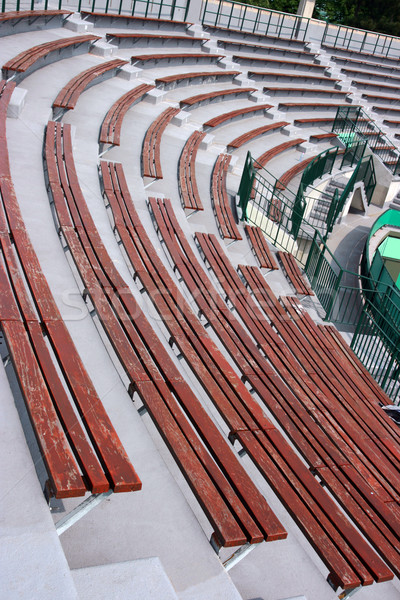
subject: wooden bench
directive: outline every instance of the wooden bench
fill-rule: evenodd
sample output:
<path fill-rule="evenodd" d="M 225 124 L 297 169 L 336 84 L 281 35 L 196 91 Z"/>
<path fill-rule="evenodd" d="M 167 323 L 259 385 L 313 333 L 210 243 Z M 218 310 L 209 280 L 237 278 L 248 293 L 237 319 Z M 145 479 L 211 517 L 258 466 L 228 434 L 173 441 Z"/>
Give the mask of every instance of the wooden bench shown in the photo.
<path fill-rule="evenodd" d="M 276 270 L 278 267 L 264 235 L 260 227 L 256 226 L 250 226 L 246 223 L 245 227 L 245 231 L 248 237 L 252 250 L 258 261 L 261 268 Z"/>
<path fill-rule="evenodd" d="M 390 75 L 372 71 L 367 71 L 342 67 L 341 72 L 352 77 L 356 77 L 355 81 L 358 82 L 365 81 L 357 79 L 361 77 L 368 79 L 368 81 L 375 80 L 377 86 L 380 84 L 376 80 L 382 79 L 385 81 L 395 82 L 400 80 L 400 75 Z"/>
<path fill-rule="evenodd" d="M 152 47 L 156 46 L 177 47 L 177 48 L 186 47 L 203 46 L 208 40 L 207 38 L 199 37 L 195 37 L 184 35 L 169 35 L 146 33 L 106 33 L 106 37 L 107 41 L 117 45 L 122 48 L 126 48 L 136 45 L 141 47 L 151 45 Z"/>
<path fill-rule="evenodd" d="M 99 136 L 99 142 L 102 144 L 120 145 L 120 134 L 123 120 L 128 110 L 135 104 L 141 101 L 148 91 L 154 89 L 154 85 L 144 84 L 140 84 L 119 98 L 112 106 L 107 113 L 102 124 Z"/>
<path fill-rule="evenodd" d="M 207 82 L 207 83 L 217 81 L 233 81 L 231 80 L 242 72 L 238 71 L 211 71 L 209 72 L 205 71 L 203 72 L 198 72 L 180 73 L 158 78 L 155 81 L 156 85 L 165 89 L 172 89 L 181 84 L 188 84 L 195 83 L 195 84 Z"/>
<path fill-rule="evenodd" d="M 254 165 L 256 169 L 264 167 L 273 159 L 280 154 L 285 151 L 290 150 L 301 144 L 305 142 L 306 140 L 302 138 L 295 138 L 295 139 L 284 142 L 268 150 L 261 155 L 255 159 L 255 163 Z"/>
<path fill-rule="evenodd" d="M 329 580 L 336 587 L 340 585 L 350 589 L 358 585 L 371 583 L 372 579 L 385 580 L 391 578 L 391 573 L 338 510 L 308 470 L 278 433 L 265 428 L 259 432 L 254 430 L 236 431 L 231 437 L 239 441 L 261 473 L 267 480 L 330 570 Z M 262 380 L 261 375 L 254 374 L 250 366 L 242 362 L 249 353 L 279 388 L 278 382 L 251 340 L 240 327 L 210 282 L 205 280 L 204 273 L 187 242 L 173 212 L 170 201 L 150 199 L 159 232 L 165 241 L 169 253 L 199 308 L 251 385 L 259 392 L 266 403 L 272 408 L 271 388 L 267 386 L 267 380 Z M 289 392 L 281 387 L 283 400 Z M 288 480 L 293 483 L 289 493 Z M 197 234 L 198 242 L 203 235 Z M 236 334 L 230 330 L 233 326 Z M 359 574 L 354 578 L 355 571 Z"/>
<path fill-rule="evenodd" d="M 7 106 L 16 82 L 3 82 L 0 87 L 0 137 L 2 148 L 0 167 L 0 243 L 1 247 L 0 278 L 1 297 L 0 318 L 1 326 L 26 406 L 50 480 L 47 492 L 58 498 L 83 496 L 88 490 L 97 495 L 112 489 L 116 492 L 140 490 L 141 483 L 127 455 L 84 367 L 57 307 L 26 231 L 11 178 L 5 129 Z"/>
<path fill-rule="evenodd" d="M 369 68 L 374 67 L 379 70 L 379 72 L 385 71 L 394 72 L 398 72 L 400 69 L 400 67 L 396 66 L 396 63 L 392 64 L 385 64 L 387 65 L 380 64 L 378 65 L 373 62 L 353 58 L 344 56 L 339 56 L 335 55 L 330 57 L 330 60 L 333 60 L 335 62 L 353 65 L 364 68 L 365 67 Z"/>
<path fill-rule="evenodd" d="M 334 122 L 336 118 L 330 117 L 324 117 L 320 118 L 305 118 L 295 119 L 294 121 L 294 125 L 316 125 L 329 124 Z"/>
<path fill-rule="evenodd" d="M 354 55 L 357 57 L 364 57 L 368 59 L 374 63 L 380 65 L 379 61 L 382 61 L 384 63 L 390 63 L 394 64 L 398 63 L 398 58 L 386 56 L 387 55 L 380 55 L 377 53 L 371 53 L 363 51 L 353 49 L 349 48 L 339 48 L 333 45 L 322 43 L 321 46 L 340 53 L 340 52 L 346 55 Z"/>
<path fill-rule="evenodd" d="M 317 88 L 313 86 L 308 88 L 302 87 L 291 87 L 285 86 L 279 87 L 263 86 L 263 92 L 269 95 L 290 95 L 303 96 L 312 95 L 313 97 L 317 97 L 320 95 L 327 95 L 332 98 L 339 96 L 343 98 L 349 95 L 349 92 L 340 90 Z"/>
<path fill-rule="evenodd" d="M 243 41 L 219 39 L 216 44 L 220 47 L 225 48 L 234 46 L 240 50 L 246 51 L 263 52 L 276 55 L 302 58 L 314 60 L 319 55 L 302 50 L 285 47 L 274 44 L 275 45 L 268 46 L 261 44 L 251 44 Z"/>
<path fill-rule="evenodd" d="M 294 109 L 297 111 L 320 110 L 338 110 L 338 108 L 344 107 L 348 108 L 349 104 L 322 103 L 315 102 L 309 103 L 293 102 L 295 103 L 279 103 L 278 110 L 289 110 Z"/>
<path fill-rule="evenodd" d="M 152 28 L 165 29 L 171 27 L 174 29 L 185 29 L 192 23 L 168 19 L 160 19 L 155 17 L 133 16 L 134 15 L 121 14 L 106 12 L 108 13 L 89 11 L 80 11 L 81 17 L 97 26 L 97 25 L 103 27 L 109 22 L 114 26 L 119 26 L 123 27 L 130 26 L 137 27 L 141 25 L 148 28 L 149 24 Z"/>
<path fill-rule="evenodd" d="M 283 69 L 287 68 L 288 69 L 294 70 L 298 69 L 306 71 L 312 71 L 322 73 L 328 68 L 325 66 L 309 62 L 282 60 L 279 58 L 251 56 L 233 55 L 232 60 L 241 64 L 257 66 L 266 66 L 273 65 Z"/>
<path fill-rule="evenodd" d="M 104 247 L 81 192 L 73 161 L 70 126 L 50 122 L 47 129 L 46 160 L 51 175 L 49 179 L 62 234 L 67 243 L 83 284 L 115 353 L 130 381 L 130 393 L 139 396 L 213 528 L 216 541 L 220 546 L 236 546 L 247 542 L 256 543 L 269 535 L 260 528 L 272 514 L 266 503 L 258 509 L 254 504 L 255 517 L 248 511 L 239 495 L 245 489 L 245 475 L 215 426 L 150 325 Z M 279 523 L 275 521 L 279 535 L 286 535 Z M 110 181 L 105 178 L 104 189 L 110 190 Z M 126 182 L 121 183 L 125 190 Z"/>
<path fill-rule="evenodd" d="M 375 442 L 375 419 L 370 422 L 372 435 L 368 441 L 364 437 L 367 432 L 361 425 L 364 415 L 357 415 L 358 423 L 342 407 L 340 400 L 323 382 L 313 375 L 314 366 L 310 368 L 310 375 L 302 368 L 302 361 L 297 357 L 312 352 L 311 348 L 300 344 L 292 354 L 292 346 L 284 346 L 287 340 L 292 343 L 288 335 L 279 336 L 273 331 L 248 293 L 214 236 L 205 234 L 195 234 L 205 259 L 212 269 L 227 298 L 231 303 L 263 352 L 287 385 L 289 397 L 275 398 L 286 411 L 285 416 L 278 410 L 275 403 L 268 400 L 268 395 L 261 396 L 281 423 L 289 437 L 305 457 L 312 470 L 322 478 L 341 505 L 396 573 L 400 564 L 400 554 L 396 546 L 400 528 L 395 525 L 396 533 L 387 544 L 383 539 L 383 532 L 395 523 L 395 517 L 385 502 L 393 504 L 398 495 L 394 489 L 400 481 L 398 465 L 391 466 L 387 458 Z M 369 502 L 371 494 L 380 500 L 374 503 L 373 511 L 375 515 L 372 524 Z M 386 476 L 382 478 L 379 467 L 381 459 Z M 356 456 L 350 446 L 358 446 Z M 284 318 L 282 325 L 289 326 L 289 321 Z M 321 349 L 313 353 L 317 359 Z M 324 368 L 324 361 L 320 361 L 319 368 Z M 295 423 L 299 424 L 297 430 L 293 428 Z M 324 395 L 320 395 L 319 384 Z M 398 483 L 392 486 L 393 479 Z M 252 381 L 252 376 L 245 374 Z M 337 421 L 332 428 L 333 420 Z"/>
<path fill-rule="evenodd" d="M 217 90 L 210 92 L 200 94 L 190 97 L 184 99 L 180 101 L 181 108 L 192 108 L 197 105 L 207 103 L 224 98 L 237 98 L 241 96 L 247 96 L 254 92 L 258 90 L 255 88 L 243 88 L 237 87 L 233 88 L 221 90 Z"/>
<path fill-rule="evenodd" d="M 394 96 L 390 96 L 375 94 L 364 93 L 360 96 L 364 99 L 370 102 L 380 101 L 385 102 L 394 103 L 398 102 L 398 97 Z"/>
<path fill-rule="evenodd" d="M 329 132 L 331 133 L 313 134 L 311 135 L 309 139 L 310 142 L 315 141 L 315 142 L 324 141 L 332 139 L 336 139 L 338 134 L 337 133 Z"/>
<path fill-rule="evenodd" d="M 254 139 L 263 135 L 269 132 L 276 131 L 290 124 L 286 121 L 279 121 L 262 126 L 249 131 L 239 136 L 226 145 L 228 149 L 232 148 L 234 149 L 238 148 Z"/>
<path fill-rule="evenodd" d="M 211 180 L 211 197 L 214 211 L 221 236 L 225 239 L 236 240 L 241 240 L 242 238 L 235 222 L 226 188 L 226 177 L 231 159 L 231 155 L 224 154 L 220 154 L 215 162 L 212 173 Z"/>
<path fill-rule="evenodd" d="M 58 108 L 64 110 L 71 110 L 75 108 L 78 98 L 83 91 L 94 84 L 104 80 L 105 78 L 114 76 L 123 65 L 127 64 L 127 60 L 115 59 L 110 61 L 96 65 L 80 73 L 69 81 L 60 91 L 53 103 L 53 109 Z"/>
<path fill-rule="evenodd" d="M 213 118 L 204 123 L 203 127 L 207 128 L 208 127 L 214 128 L 225 124 L 230 121 L 247 116 L 252 116 L 260 112 L 263 112 L 273 107 L 273 105 L 267 104 L 263 104 L 261 105 L 256 105 L 239 109 L 224 113 Z"/>
<path fill-rule="evenodd" d="M 150 68 L 155 65 L 162 66 L 162 63 L 166 63 L 166 66 L 176 62 L 180 64 L 189 65 L 203 63 L 211 63 L 218 64 L 224 57 L 224 55 L 201 52 L 203 53 L 167 53 L 140 54 L 132 56 L 131 59 L 132 64 Z"/>
<path fill-rule="evenodd" d="M 101 169 L 104 191 L 111 207 L 116 231 L 124 246 L 129 262 L 135 273 L 135 280 L 139 280 L 154 306 L 170 336 L 170 344 L 175 344 L 190 368 L 223 417 L 238 429 L 245 428 L 251 424 L 249 416 L 244 409 L 238 410 L 239 404 L 248 400 L 253 403 L 250 394 L 203 328 L 201 324 L 165 267 L 140 220 L 129 193 L 121 164 L 101 162 Z M 215 457 L 220 457 L 221 464 L 233 487 L 243 498 L 248 511 L 257 521 L 265 539 L 270 540 L 281 539 L 287 536 L 282 526 L 269 508 L 265 500 L 249 478 L 222 442 L 222 436 L 214 434 L 211 449 Z M 225 376 L 236 383 L 234 388 L 224 382 Z M 199 418 L 198 427 L 202 424 Z"/>
<path fill-rule="evenodd" d="M 3 76 L 7 79 L 11 77 L 19 81 L 26 76 L 35 70 L 45 65 L 74 54 L 87 52 L 93 43 L 101 38 L 91 34 L 58 39 L 32 47 L 20 53 L 16 56 L 5 63 L 2 68 Z"/>
<path fill-rule="evenodd" d="M 311 289 L 309 283 L 305 279 L 300 270 L 295 260 L 294 256 L 290 253 L 282 251 L 278 251 L 277 255 L 280 261 L 291 284 L 295 289 L 297 294 L 304 295 L 315 295 Z"/>
<path fill-rule="evenodd" d="M 310 75 L 302 73 L 290 73 L 279 71 L 271 72 L 273 71 L 248 71 L 248 78 L 256 80 L 272 80 L 277 81 L 281 80 L 288 81 L 297 81 L 301 80 L 306 83 L 310 82 L 312 84 L 317 83 L 315 82 L 322 83 L 331 84 L 333 86 L 340 82 L 340 79 L 331 78 L 326 76 L 320 75 L 318 76 L 314 75 Z"/>
<path fill-rule="evenodd" d="M 9 11 L 0 13 L 0 37 L 28 31 L 39 30 L 50 28 L 55 28 L 61 26 L 63 22 L 72 12 L 67 10 L 47 9 L 45 10 L 35 10 Z"/>
<path fill-rule="evenodd" d="M 398 86 L 385 84 L 381 82 L 373 82 L 370 80 L 352 79 L 352 83 L 355 87 L 368 88 L 373 88 L 371 89 L 379 88 L 379 90 L 382 90 L 395 93 L 398 91 Z"/>
<path fill-rule="evenodd" d="M 205 132 L 195 131 L 188 139 L 183 149 L 179 160 L 178 171 L 178 184 L 183 208 L 192 211 L 204 210 L 199 193 L 196 180 L 196 171 L 195 167 L 197 152 L 206 134 Z"/>
<path fill-rule="evenodd" d="M 163 133 L 176 114 L 180 112 L 180 108 L 174 108 L 170 107 L 163 112 L 158 118 L 154 120 L 152 124 L 147 131 L 143 142 L 142 155 L 142 175 L 145 177 L 150 177 L 159 179 L 163 179 L 160 154 L 161 138 Z"/>
<path fill-rule="evenodd" d="M 389 113 L 389 112 L 397 114 L 398 113 L 400 113 L 400 108 L 395 108 L 391 106 L 385 107 L 387 106 L 374 106 L 376 105 L 372 106 L 372 110 L 379 113 Z"/>

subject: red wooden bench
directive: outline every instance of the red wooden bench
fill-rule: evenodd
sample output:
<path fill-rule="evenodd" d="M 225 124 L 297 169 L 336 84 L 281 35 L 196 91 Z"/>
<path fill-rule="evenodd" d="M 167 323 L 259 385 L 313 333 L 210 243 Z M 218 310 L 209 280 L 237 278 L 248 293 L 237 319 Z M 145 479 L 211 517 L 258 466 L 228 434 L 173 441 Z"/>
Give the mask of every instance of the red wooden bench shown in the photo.
<path fill-rule="evenodd" d="M 364 99 L 371 102 L 378 101 L 387 102 L 385 101 L 392 103 L 398 102 L 398 97 L 396 96 L 391 96 L 375 94 L 364 93 L 360 96 Z M 398 88 L 396 88 L 397 92 Z"/>
<path fill-rule="evenodd" d="M 330 501 L 307 468 L 303 473 L 304 465 L 283 440 L 278 432 L 248 430 L 234 432 L 231 438 L 239 440 L 254 463 L 273 488 L 330 570 L 329 579 L 333 585 L 350 588 L 371 583 L 372 579 L 383 580 L 390 579 L 391 574 L 370 548 L 338 511 L 334 502 L 329 509 Z M 204 274 L 185 238 L 174 214 L 169 200 L 149 199 L 159 232 L 163 238 L 169 253 L 200 310 L 212 327 L 245 377 L 270 407 L 276 407 L 273 398 L 279 399 L 273 386 L 281 390 L 281 399 L 291 404 L 290 391 L 280 384 L 261 356 L 254 343 L 241 327 Z M 251 367 L 250 354 L 265 374 L 266 379 Z M 209 235 L 197 234 L 198 242 Z M 233 291 L 230 298 L 233 303 L 237 291 Z M 293 483 L 290 493 L 287 485 L 288 480 Z M 247 308 L 244 300 L 243 319 Z M 263 350 L 268 351 L 269 345 L 263 345 Z M 356 570 L 360 577 L 353 578 Z M 256 323 L 255 332 L 261 324 Z M 219 282 L 223 286 L 223 275 Z M 313 421 L 308 417 L 310 427 Z M 328 530 L 330 542 L 326 537 Z M 267 383 L 270 378 L 272 387 Z M 327 520 L 328 515 L 331 519 L 329 524 Z"/>
<path fill-rule="evenodd" d="M 107 33 L 106 36 L 107 41 L 116 44 L 122 48 L 130 47 L 136 45 L 141 47 L 144 45 L 159 45 L 169 47 L 177 47 L 179 48 L 187 46 L 191 47 L 204 45 L 208 40 L 208 38 L 198 37 L 194 37 L 186 35 L 173 35 L 163 34 L 141 33 L 120 33 L 115 32 L 111 33 Z"/>
<path fill-rule="evenodd" d="M 399 81 L 400 75 L 391 75 L 380 73 L 376 71 L 367 71 L 342 67 L 341 72 L 352 77 L 356 77 L 355 82 L 364 82 L 364 79 L 358 79 L 359 77 L 366 78 L 368 83 L 371 82 L 371 85 L 380 85 L 377 80 L 382 79 L 391 82 Z M 375 80 L 375 84 L 372 83 L 371 80 Z"/>
<path fill-rule="evenodd" d="M 119 59 L 114 59 L 112 60 L 92 67 L 80 73 L 69 81 L 60 91 L 53 103 L 53 108 L 59 108 L 65 110 L 71 110 L 75 108 L 78 98 L 83 91 L 95 83 L 97 83 L 96 79 L 103 80 L 107 74 L 110 77 L 116 74 L 121 67 L 127 63 L 127 61 Z"/>
<path fill-rule="evenodd" d="M 244 51 L 264 52 L 267 54 L 281 55 L 285 56 L 303 58 L 313 60 L 319 55 L 308 52 L 304 50 L 294 49 L 282 46 L 276 44 L 268 46 L 263 44 L 249 44 L 251 43 L 230 39 L 219 39 L 217 42 L 217 46 L 225 48 L 233 46 Z"/>
<path fill-rule="evenodd" d="M 277 65 L 278 68 L 296 70 L 312 71 L 322 73 L 326 71 L 326 66 L 321 65 L 309 62 L 282 60 L 279 58 L 251 56 L 249 55 L 233 55 L 232 60 L 241 64 L 249 64 L 255 66 L 262 66 Z"/>
<path fill-rule="evenodd" d="M 286 150 L 290 150 L 299 145 L 305 142 L 306 140 L 302 138 L 295 138 L 295 139 L 284 142 L 268 150 L 256 159 L 255 164 L 255 168 L 260 169 L 258 168 L 264 167 L 274 158 Z"/>
<path fill-rule="evenodd" d="M 263 135 L 268 132 L 275 131 L 289 125 L 289 122 L 285 121 L 279 121 L 262 126 L 249 131 L 239 136 L 226 145 L 228 149 L 233 148 L 238 148 L 256 138 Z"/>
<path fill-rule="evenodd" d="M 3 75 L 6 79 L 18 75 L 19 82 L 22 77 L 29 74 L 36 69 L 67 56 L 72 54 L 87 52 L 95 41 L 99 40 L 101 37 L 90 34 L 58 39 L 32 47 L 20 53 L 16 56 L 5 63 L 2 68 Z"/>
<path fill-rule="evenodd" d="M 97 25 L 104 27 L 104 21 L 111 21 L 112 25 L 125 27 L 127 25 L 137 27 L 141 25 L 145 27 L 149 25 L 156 28 L 164 29 L 169 27 L 182 29 L 181 28 L 187 29 L 185 28 L 192 23 L 167 19 L 161 19 L 154 17 L 135 16 L 126 14 L 108 13 L 89 11 L 80 11 L 82 18 Z"/>
<path fill-rule="evenodd" d="M 273 107 L 272 105 L 268 104 L 264 104 L 260 105 L 256 105 L 239 109 L 234 110 L 226 113 L 226 112 L 211 119 L 204 123 L 202 127 L 215 127 L 226 124 L 229 120 L 230 121 L 247 116 L 252 116 L 260 112 L 263 112 Z"/>
<path fill-rule="evenodd" d="M 0 87 L 0 137 L 2 148 L 0 167 L 0 243 L 1 247 L 0 284 L 2 300 L 0 304 L 0 323 L 20 387 L 47 471 L 50 482 L 48 492 L 58 498 L 84 495 L 88 491 L 98 494 L 114 489 L 115 493 L 141 489 L 141 483 L 92 384 L 59 312 L 41 268 L 24 225 L 12 182 L 8 157 L 5 127 L 7 106 L 16 82 L 2 82 Z"/>
<path fill-rule="evenodd" d="M 226 58 L 222 55 L 202 52 L 203 53 L 164 53 L 138 54 L 131 57 L 131 61 L 133 65 L 140 65 L 143 67 L 152 67 L 153 65 L 162 66 L 162 63 L 166 63 L 167 67 L 171 63 L 176 63 L 176 62 L 187 65 L 202 63 L 218 63 L 221 59 Z"/>
<path fill-rule="evenodd" d="M 132 106 L 143 99 L 147 92 L 154 88 L 154 85 L 145 84 L 141 84 L 129 91 L 117 100 L 108 111 L 103 121 L 100 132 L 99 141 L 102 144 L 120 145 L 120 134 L 123 120 L 126 113 Z"/>
<path fill-rule="evenodd" d="M 341 107 L 348 107 L 349 104 L 322 103 L 317 102 L 309 103 L 295 102 L 293 103 L 279 103 L 278 108 L 280 110 L 286 110 L 295 109 L 299 111 L 316 110 L 322 109 L 325 110 L 336 110 Z"/>
<path fill-rule="evenodd" d="M 315 351 L 306 341 L 293 348 L 288 319 L 282 320 L 287 333 L 280 329 L 280 337 L 275 333 L 251 298 L 214 236 L 203 234 L 195 234 L 205 258 L 212 269 L 227 298 L 238 312 L 242 321 L 290 390 L 285 400 L 289 412 L 281 423 L 292 440 L 304 455 L 312 468 L 320 461 L 326 464 L 315 467 L 315 471 L 329 486 L 332 492 L 388 564 L 397 572 L 400 565 L 400 554 L 396 549 L 400 527 L 394 524 L 396 519 L 391 511 L 399 497 L 397 490 L 400 483 L 400 471 L 397 464 L 390 462 L 389 453 L 383 451 L 375 440 L 376 433 L 382 430 L 376 418 L 369 420 L 368 428 L 363 425 L 365 414 L 358 414 L 355 418 L 345 407 L 341 395 L 352 405 L 353 388 L 349 394 L 343 376 L 340 384 L 330 388 L 325 384 L 332 377 L 330 364 L 318 358 L 323 357 L 324 342 L 318 334 L 319 330 L 308 315 L 304 328 L 305 333 L 316 332 L 312 341 Z M 383 541 L 383 532 L 394 525 L 396 533 L 389 544 Z M 289 413 L 302 421 L 297 432 L 288 425 Z M 371 494 L 376 498 L 373 509 L 375 516 L 371 527 L 369 501 Z M 308 365 L 307 357 L 313 353 L 317 364 Z M 280 421 L 282 416 L 263 398 Z M 325 347 L 326 356 L 331 355 L 331 362 L 335 361 L 330 348 Z M 312 449 L 305 446 L 313 439 L 320 442 L 312 444 Z M 400 446 L 396 446 L 391 457 L 397 455 Z M 325 370 L 325 378 L 320 377 L 321 370 Z M 341 362 L 341 369 L 345 371 L 346 365 Z M 320 375 L 313 376 L 317 367 Z M 351 489 L 351 498 L 347 495 Z M 356 455 L 353 449 L 357 446 Z M 293 418 L 292 425 L 297 421 Z"/>
<path fill-rule="evenodd" d="M 330 117 L 323 117 L 319 118 L 305 118 L 295 119 L 294 121 L 294 125 L 316 125 L 329 124 L 334 122 L 336 118 Z"/>
<path fill-rule="evenodd" d="M 396 64 L 396 61 L 392 64 L 383 64 L 375 65 L 376 60 L 372 61 L 362 60 L 350 57 L 351 56 L 344 56 L 334 55 L 329 58 L 336 62 L 353 65 L 364 68 L 365 67 L 369 68 L 374 67 L 376 68 L 377 72 L 387 71 L 392 72 L 398 72 L 400 69 Z"/>
<path fill-rule="evenodd" d="M 312 134 L 309 139 L 311 141 L 323 141 L 331 139 L 336 139 L 338 134 L 337 133 L 329 132 L 331 133 L 316 134 Z"/>
<path fill-rule="evenodd" d="M 217 90 L 210 92 L 200 94 L 184 99 L 180 101 L 180 105 L 183 109 L 188 107 L 193 108 L 194 106 L 214 101 L 219 99 L 226 98 L 235 98 L 242 96 L 246 96 L 258 90 L 255 88 L 244 88 L 237 87 L 229 89 L 221 90 Z"/>
<path fill-rule="evenodd" d="M 246 224 L 245 227 L 245 231 L 248 237 L 252 249 L 260 265 L 259 267 L 274 270 L 279 268 L 268 245 L 265 237 L 260 227 L 254 226 L 250 226 Z"/>
<path fill-rule="evenodd" d="M 280 87 L 274 86 L 263 86 L 263 92 L 269 95 L 291 95 L 302 96 L 311 95 L 316 98 L 320 95 L 326 95 L 332 98 L 337 97 L 345 97 L 349 95 L 348 91 L 337 90 L 312 87 L 292 87 L 284 86 Z"/>
<path fill-rule="evenodd" d="M 261 528 L 272 516 L 266 503 L 261 507 L 254 504 L 254 516 L 247 509 L 240 495 L 246 484 L 246 477 L 214 424 L 183 377 L 144 315 L 127 285 L 123 280 L 103 245 L 81 192 L 73 161 L 70 126 L 49 122 L 45 148 L 51 189 L 62 234 L 67 243 L 87 294 L 112 345 L 115 353 L 129 378 L 131 393 L 139 396 L 212 526 L 217 543 L 224 547 L 259 542 L 269 533 Z M 104 189 L 110 193 L 110 178 L 104 177 Z M 284 536 L 285 532 L 276 520 L 277 535 Z M 122 188 L 126 191 L 126 184 L 118 173 Z"/>
<path fill-rule="evenodd" d="M 59 27 L 62 23 L 72 12 L 67 10 L 49 9 L 44 10 L 33 10 L 11 11 L 0 13 L 0 37 L 13 34 L 53 27 Z"/>
<path fill-rule="evenodd" d="M 238 71 L 224 71 L 212 71 L 180 73 L 172 75 L 157 78 L 155 81 L 156 85 L 165 89 L 172 89 L 182 83 L 195 84 L 207 82 L 222 81 L 230 81 L 242 72 Z"/>
<path fill-rule="evenodd" d="M 195 131 L 188 139 L 183 149 L 179 160 L 178 173 L 178 182 L 183 208 L 193 211 L 204 210 L 202 202 L 199 193 L 196 180 L 196 171 L 195 167 L 197 152 L 202 141 L 206 134 L 205 132 Z"/>
<path fill-rule="evenodd" d="M 238 429 L 246 428 L 250 421 L 248 413 L 240 407 L 240 402 L 248 401 L 254 403 L 248 391 L 205 331 L 163 264 L 140 220 L 129 193 L 121 164 L 101 161 L 101 170 L 104 190 L 111 207 L 117 234 L 123 243 L 129 262 L 135 273 L 135 279 L 139 279 L 171 337 L 170 342 L 176 344 L 179 351 L 223 417 Z M 228 473 L 234 489 L 240 492 L 250 513 L 256 517 L 267 540 L 280 539 L 286 535 L 283 529 L 250 479 L 235 460 L 219 441 L 217 434 L 213 439 L 213 450 L 216 456 L 220 455 L 225 464 L 224 471 Z M 234 388 L 224 382 L 226 377 L 235 382 Z"/>
<path fill-rule="evenodd" d="M 279 179 L 276 184 L 276 190 L 284 190 L 292 179 L 304 170 L 308 165 L 316 156 L 311 156 L 296 164 L 285 172 Z"/>
<path fill-rule="evenodd" d="M 332 84 L 332 86 L 340 82 L 340 79 L 336 79 L 321 75 L 318 76 L 314 75 L 310 75 L 303 73 L 288 73 L 284 71 L 277 71 L 273 72 L 269 71 L 249 71 L 247 76 L 251 79 L 258 80 L 262 80 L 266 79 L 271 80 L 297 81 L 300 79 L 313 84 L 317 82 L 320 83 Z"/>
<path fill-rule="evenodd" d="M 282 251 L 278 251 L 277 255 L 282 264 L 283 267 L 290 282 L 295 289 L 297 294 L 304 295 L 314 295 L 311 289 L 309 283 L 305 279 L 300 270 L 297 264 L 293 255 L 287 252 Z"/>
<path fill-rule="evenodd" d="M 242 238 L 235 222 L 228 196 L 226 186 L 226 178 L 230 161 L 231 161 L 231 155 L 224 154 L 220 154 L 215 162 L 211 178 L 211 197 L 218 227 L 222 238 L 234 240 L 241 240 Z"/>
<path fill-rule="evenodd" d="M 144 139 L 142 151 L 142 175 L 145 177 L 151 177 L 159 179 L 163 178 L 160 155 L 161 138 L 163 133 L 176 114 L 180 112 L 180 108 L 174 108 L 170 107 L 163 112 L 158 118 L 154 120 L 152 124 L 147 131 Z"/>

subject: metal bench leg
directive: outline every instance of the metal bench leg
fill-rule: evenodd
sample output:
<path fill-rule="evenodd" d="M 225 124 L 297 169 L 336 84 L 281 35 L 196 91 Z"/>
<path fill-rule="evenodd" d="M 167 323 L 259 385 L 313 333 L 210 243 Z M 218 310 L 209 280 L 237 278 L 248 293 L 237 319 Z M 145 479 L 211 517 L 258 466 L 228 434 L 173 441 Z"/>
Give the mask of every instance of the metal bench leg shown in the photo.
<path fill-rule="evenodd" d="M 63 533 L 99 504 L 114 492 L 112 490 L 108 490 L 108 491 L 101 494 L 93 494 L 82 502 L 74 509 L 64 517 L 57 522 L 55 527 L 57 532 L 59 536 Z"/>
<path fill-rule="evenodd" d="M 360 590 L 362 586 L 359 586 L 359 587 L 351 589 L 352 590 L 346 590 L 344 591 L 338 596 L 339 600 L 347 600 L 352 596 L 358 591 Z"/>

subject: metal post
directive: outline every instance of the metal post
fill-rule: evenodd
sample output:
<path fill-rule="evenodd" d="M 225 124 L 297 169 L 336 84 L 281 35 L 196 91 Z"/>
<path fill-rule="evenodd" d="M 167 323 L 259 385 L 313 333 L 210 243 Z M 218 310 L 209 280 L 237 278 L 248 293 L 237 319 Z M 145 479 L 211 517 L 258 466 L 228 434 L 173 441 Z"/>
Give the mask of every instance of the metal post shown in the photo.
<path fill-rule="evenodd" d="M 111 489 L 106 492 L 101 494 L 93 494 L 86 499 L 74 509 L 64 517 L 57 522 L 55 527 L 57 532 L 59 536 L 63 533 L 99 504 L 114 492 Z"/>

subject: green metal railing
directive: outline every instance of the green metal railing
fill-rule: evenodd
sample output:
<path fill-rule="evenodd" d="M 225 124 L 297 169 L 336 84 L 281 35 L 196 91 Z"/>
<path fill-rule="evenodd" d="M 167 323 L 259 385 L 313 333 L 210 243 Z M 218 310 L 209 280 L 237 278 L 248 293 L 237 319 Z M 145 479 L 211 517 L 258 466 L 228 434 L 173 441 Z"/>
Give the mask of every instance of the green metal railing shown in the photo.
<path fill-rule="evenodd" d="M 327 23 L 324 32 L 321 44 L 340 49 L 351 50 L 358 52 L 364 52 L 370 54 L 396 59 L 400 57 L 400 38 L 397 37 L 359 29 L 342 25 Z"/>
<path fill-rule="evenodd" d="M 203 26 L 212 25 L 247 32 L 254 33 L 288 39 L 293 39 L 305 41 L 310 21 L 310 19 L 291 14 L 271 10 L 228 0 L 205 0 L 201 18 Z"/>
<path fill-rule="evenodd" d="M 152 17 L 157 19 L 186 20 L 190 0 L 92 0 L 58 0 L 57 3 L 45 0 L 43 4 L 38 5 L 35 0 L 31 0 L 30 5 L 23 3 L 22 8 L 20 0 L 1 0 L 1 12 L 12 10 L 18 11 L 27 9 L 32 10 L 38 9 L 47 10 L 51 8 L 66 9 L 74 9 L 78 12 L 83 11 L 94 12 L 98 12 L 110 14 L 122 14 L 128 16 Z"/>
<path fill-rule="evenodd" d="M 303 172 L 300 186 L 301 185 L 305 188 L 312 184 L 316 179 L 320 178 L 324 175 L 332 172 L 332 169 L 336 159 L 339 148 L 335 146 L 334 148 L 330 148 L 317 156 L 307 165 Z"/>
<path fill-rule="evenodd" d="M 365 141 L 372 152 L 378 156 L 389 170 L 395 175 L 400 173 L 400 154 L 390 141 L 371 118 L 365 113 L 361 107 L 339 107 L 331 131 L 337 133 L 339 138 L 346 143 L 350 140 L 356 140 L 360 143 Z"/>

